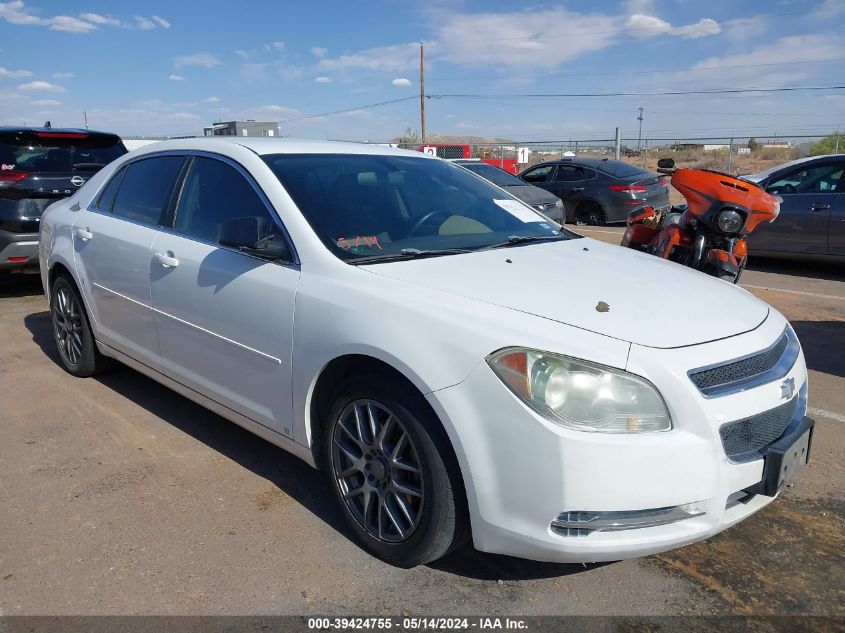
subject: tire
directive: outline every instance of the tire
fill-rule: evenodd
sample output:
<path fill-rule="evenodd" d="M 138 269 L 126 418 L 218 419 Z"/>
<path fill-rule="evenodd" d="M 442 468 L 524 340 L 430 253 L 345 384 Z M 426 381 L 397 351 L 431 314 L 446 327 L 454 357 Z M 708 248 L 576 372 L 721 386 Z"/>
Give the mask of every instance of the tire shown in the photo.
<path fill-rule="evenodd" d="M 579 222 L 583 222 L 589 225 L 601 226 L 606 224 L 606 216 L 602 208 L 596 203 L 584 203 L 577 209 L 576 218 Z"/>
<path fill-rule="evenodd" d="M 105 371 L 112 365 L 112 361 L 101 354 L 97 348 L 83 302 L 73 281 L 65 274 L 61 274 L 54 281 L 50 290 L 50 307 L 53 335 L 63 367 L 71 374 L 78 377 L 89 377 Z"/>
<path fill-rule="evenodd" d="M 438 421 L 421 395 L 412 388 L 389 376 L 371 374 L 350 379 L 336 392 L 324 424 L 324 461 L 330 484 L 349 524 L 366 550 L 388 563 L 407 568 L 436 560 L 464 542 L 468 529 L 461 479 L 451 453 L 444 455 L 436 446 L 446 438 Z"/>

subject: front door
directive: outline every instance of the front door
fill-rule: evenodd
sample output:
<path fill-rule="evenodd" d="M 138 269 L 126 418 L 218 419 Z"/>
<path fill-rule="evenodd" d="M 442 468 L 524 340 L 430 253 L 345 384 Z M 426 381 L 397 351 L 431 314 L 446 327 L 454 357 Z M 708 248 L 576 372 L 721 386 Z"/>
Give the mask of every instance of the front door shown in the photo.
<path fill-rule="evenodd" d="M 287 240 L 273 212 L 253 181 L 233 164 L 209 157 L 194 157 L 186 173 L 172 222 L 172 231 L 166 231 L 155 240 L 150 258 L 152 295 L 164 373 L 183 384 L 277 432 L 291 435 L 291 359 L 295 294 L 299 278 L 299 268 L 290 262 L 265 260 L 217 244 L 218 229 L 224 221 L 238 217 L 258 217 L 274 228 L 273 240 Z"/>
<path fill-rule="evenodd" d="M 159 156 L 130 163 L 115 174 L 97 199 L 88 208 L 79 210 L 74 219 L 73 236 L 75 263 L 82 291 L 95 326 L 97 339 L 158 370 L 158 346 L 150 295 L 150 249 L 160 230 L 159 222 L 184 160 L 178 156 Z"/>
<path fill-rule="evenodd" d="M 828 234 L 832 210 L 839 196 L 836 191 L 843 172 L 843 163 L 831 162 L 804 166 L 799 165 L 787 172 L 774 175 L 765 187 L 768 192 L 782 197 L 780 214 L 774 222 L 760 224 L 749 237 L 749 246 L 752 251 L 766 251 L 803 254 L 828 254 Z"/>

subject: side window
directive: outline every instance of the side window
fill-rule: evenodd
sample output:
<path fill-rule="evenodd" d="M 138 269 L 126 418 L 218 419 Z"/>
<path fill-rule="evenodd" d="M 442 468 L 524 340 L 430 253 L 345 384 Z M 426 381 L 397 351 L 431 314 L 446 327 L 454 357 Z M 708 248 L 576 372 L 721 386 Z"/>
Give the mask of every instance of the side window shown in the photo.
<path fill-rule="evenodd" d="M 221 161 L 209 158 L 197 157 L 188 171 L 177 207 L 174 228 L 178 232 L 210 242 L 217 243 L 220 226 L 228 220 L 245 217 L 254 217 L 259 219 L 260 226 L 267 226 L 272 232 L 275 240 L 283 241 L 284 237 L 267 208 L 251 185 L 236 169 Z"/>
<path fill-rule="evenodd" d="M 554 165 L 545 165 L 531 170 L 522 175 L 521 179 L 529 183 L 540 182 L 544 182 L 547 178 L 554 167 Z"/>
<path fill-rule="evenodd" d="M 779 177 L 768 185 L 766 190 L 771 193 L 785 195 L 807 193 L 832 193 L 843 190 L 842 180 L 843 172 L 843 165 L 836 163 L 798 169 Z"/>
<path fill-rule="evenodd" d="M 585 179 L 585 170 L 581 167 L 570 165 L 559 165 L 555 180 L 561 182 L 571 182 L 580 181 Z"/>
<path fill-rule="evenodd" d="M 176 156 L 163 156 L 136 161 L 127 166 L 112 206 L 112 214 L 149 224 L 158 224 L 182 165 L 185 158 Z"/>
<path fill-rule="evenodd" d="M 96 207 L 98 209 L 105 212 L 111 212 L 116 193 L 126 170 L 125 168 L 119 170 L 111 179 L 101 193 L 97 202 Z"/>

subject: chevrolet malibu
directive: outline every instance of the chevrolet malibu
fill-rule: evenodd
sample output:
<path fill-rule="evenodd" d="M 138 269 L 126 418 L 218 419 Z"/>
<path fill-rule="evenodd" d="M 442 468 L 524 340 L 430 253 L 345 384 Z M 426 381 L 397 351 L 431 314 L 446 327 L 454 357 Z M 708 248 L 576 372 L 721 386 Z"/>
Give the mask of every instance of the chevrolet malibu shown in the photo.
<path fill-rule="evenodd" d="M 65 369 L 76 377 L 92 376 L 119 360 L 323 470 L 352 530 L 366 549 L 390 563 L 408 567 L 436 559 L 470 539 L 478 550 L 549 561 L 606 561 L 658 552 L 712 536 L 767 505 L 808 459 L 813 423 L 807 416 L 807 373 L 801 347 L 784 316 L 743 290 L 667 261 L 571 234 L 496 186 L 456 165 L 417 153 L 363 145 L 272 139 L 185 139 L 155 144 L 113 161 L 70 197 L 49 206 L 43 218 L 39 249 L 42 281 L 50 301 L 54 337 Z M 651 297 L 673 295 L 671 314 L 658 315 Z M 560 282 L 560 269 L 590 271 Z"/>

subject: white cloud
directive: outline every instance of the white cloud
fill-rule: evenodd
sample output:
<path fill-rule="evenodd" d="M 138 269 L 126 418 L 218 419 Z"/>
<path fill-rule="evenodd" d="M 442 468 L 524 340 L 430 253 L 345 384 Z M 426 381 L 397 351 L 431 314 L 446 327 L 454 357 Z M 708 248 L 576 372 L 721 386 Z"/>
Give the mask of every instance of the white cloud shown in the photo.
<path fill-rule="evenodd" d="M 299 116 L 303 113 L 296 109 L 274 104 L 270 104 L 247 110 L 240 114 L 245 118 L 273 120 L 277 120 Z"/>
<path fill-rule="evenodd" d="M 200 120 L 202 118 L 198 115 L 193 113 L 179 112 L 175 112 L 166 114 L 161 118 L 171 121 L 183 121 L 192 122 Z"/>
<path fill-rule="evenodd" d="M 618 16 L 611 16 L 598 13 L 582 14 L 558 7 L 541 10 L 488 13 L 467 13 L 445 12 L 438 15 L 437 38 L 439 45 L 433 55 L 457 64 L 471 66 L 509 66 L 547 69 L 556 68 L 562 63 L 585 53 L 602 50 L 619 42 L 619 33 L 623 19 Z M 430 47 L 426 46 L 427 55 Z"/>
<path fill-rule="evenodd" d="M 151 30 L 159 26 L 163 28 L 170 28 L 170 23 L 162 18 L 155 16 L 151 19 L 136 15 L 134 24 L 125 23 L 118 19 L 113 17 L 91 12 L 82 13 L 77 16 L 58 15 L 51 17 L 44 17 L 32 13 L 31 9 L 21 0 L 14 0 L 9 2 L 0 2 L 0 19 L 13 24 L 42 26 L 57 31 L 76 33 L 88 33 L 95 30 L 102 26 L 134 28 L 142 30 Z"/>
<path fill-rule="evenodd" d="M 319 76 L 315 78 L 314 77 L 314 82 L 320 84 L 327 84 L 332 83 L 332 79 L 328 77 L 324 76 Z"/>
<path fill-rule="evenodd" d="M 204 52 L 200 52 L 192 54 L 175 57 L 173 61 L 175 67 L 192 66 L 199 66 L 209 68 L 223 64 L 218 58 L 210 53 Z"/>
<path fill-rule="evenodd" d="M 60 72 L 52 74 L 54 75 L 51 76 L 56 79 L 71 79 L 76 77 L 77 76 L 73 73 L 69 72 Z"/>
<path fill-rule="evenodd" d="M 250 52 L 242 49 L 238 49 L 238 50 L 233 51 L 237 56 L 244 60 L 248 60 L 251 56 Z"/>
<path fill-rule="evenodd" d="M 0 67 L 0 77 L 5 78 L 22 78 L 31 76 L 33 74 L 29 71 L 25 70 L 15 70 L 7 69 L 4 67 Z"/>
<path fill-rule="evenodd" d="M 19 85 L 18 90 L 27 92 L 32 91 L 55 92 L 53 93 L 65 92 L 65 89 L 61 86 L 40 80 L 34 81 Z"/>
<path fill-rule="evenodd" d="M 96 25 L 78 18 L 60 15 L 49 19 L 49 29 L 59 31 L 78 33 L 87 33 L 98 28 Z"/>
<path fill-rule="evenodd" d="M 156 28 L 156 24 L 148 18 L 141 16 L 134 16 L 135 26 L 140 30 L 152 30 Z"/>
<path fill-rule="evenodd" d="M 78 16 L 82 19 L 95 24 L 101 25 L 120 26 L 120 20 L 94 13 L 83 13 Z"/>
<path fill-rule="evenodd" d="M 321 58 L 325 56 L 327 52 L 328 52 L 326 48 L 315 46 L 310 49 L 312 54 L 317 58 Z"/>
<path fill-rule="evenodd" d="M 392 80 L 392 85 L 398 87 L 409 87 L 412 85 L 410 79 L 404 78 L 396 78 Z"/>
<path fill-rule="evenodd" d="M 211 96 L 202 100 L 203 103 L 216 103 L 220 102 L 220 98 L 215 96 Z"/>
<path fill-rule="evenodd" d="M 692 24 L 680 26 L 674 26 L 670 23 L 655 16 L 640 14 L 634 14 L 629 17 L 624 25 L 629 35 L 642 39 L 664 34 L 677 36 L 686 39 L 695 39 L 721 33 L 721 26 L 715 20 L 708 18 L 703 18 Z"/>
<path fill-rule="evenodd" d="M 174 81 L 186 81 L 186 77 L 179 75 L 175 74 L 171 74 L 168 78 L 169 80 Z"/>
<path fill-rule="evenodd" d="M 31 101 L 31 105 L 42 107 L 56 107 L 61 105 L 61 101 L 50 99 L 42 99 L 40 100 L 35 100 Z"/>
<path fill-rule="evenodd" d="M 285 43 L 281 41 L 273 41 L 275 42 L 268 43 L 264 45 L 264 49 L 269 52 L 273 50 L 281 50 L 285 47 Z"/>
<path fill-rule="evenodd" d="M 318 64 L 318 68 L 329 71 L 337 71 L 357 68 L 378 71 L 396 72 L 410 69 L 419 64 L 419 43 L 414 43 L 403 44 L 372 48 L 349 54 L 345 54 L 333 59 L 321 59 Z"/>

